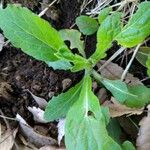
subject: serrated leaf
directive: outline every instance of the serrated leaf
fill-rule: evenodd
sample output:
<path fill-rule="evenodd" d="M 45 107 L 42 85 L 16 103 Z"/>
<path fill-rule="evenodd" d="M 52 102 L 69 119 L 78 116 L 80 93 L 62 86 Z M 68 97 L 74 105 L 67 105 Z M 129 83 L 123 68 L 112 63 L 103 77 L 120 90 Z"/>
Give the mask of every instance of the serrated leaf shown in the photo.
<path fill-rule="evenodd" d="M 132 47 L 137 45 L 144 41 L 145 38 L 150 35 L 150 6 L 150 2 L 146 1 L 147 2 L 141 2 L 143 3 L 139 4 L 139 7 L 137 11 L 131 18 L 128 23 L 117 36 L 115 39 L 116 40 L 117 40 L 119 44 L 125 47 Z"/>
<path fill-rule="evenodd" d="M 78 27 L 80 31 L 81 32 L 85 35 L 89 35 L 93 34 L 97 31 L 98 27 L 99 26 L 97 21 L 94 19 L 88 16 L 80 15 L 82 16 L 77 17 L 76 20 L 76 24 Z"/>
<path fill-rule="evenodd" d="M 99 14 L 98 16 L 98 20 L 100 24 L 106 19 L 112 9 L 111 7 L 107 7 L 103 9 L 102 9 Z"/>
<path fill-rule="evenodd" d="M 117 12 L 114 13 L 106 18 L 102 23 L 99 28 L 97 34 L 97 42 L 96 49 L 95 53 L 91 56 L 91 60 L 92 58 L 94 62 L 95 63 L 106 56 L 106 53 L 105 52 L 112 46 L 112 42 L 116 36 L 121 30 L 121 25 L 122 27 L 120 19 L 121 17 L 121 13 Z"/>
<path fill-rule="evenodd" d="M 140 108 L 142 107 L 149 102 L 150 102 L 150 89 L 143 85 L 136 85 L 132 86 L 128 86 L 128 91 L 132 94 L 128 95 L 127 94 L 127 98 L 124 103 L 125 105 L 132 108 L 132 107 L 136 108 Z"/>
<path fill-rule="evenodd" d="M 128 92 L 128 90 L 127 85 L 123 82 L 120 80 L 112 80 L 104 79 L 102 82 L 107 89 L 109 90 L 116 99 L 118 101 L 121 103 L 124 103 L 127 98 L 127 95 L 131 94 Z"/>
<path fill-rule="evenodd" d="M 42 19 L 35 14 L 34 14 L 29 10 L 28 9 L 13 5 L 8 5 L 6 9 L 1 9 L 0 12 L 0 27 L 3 31 L 5 36 L 10 40 L 15 47 L 20 48 L 26 53 L 31 56 L 37 59 L 44 61 L 55 61 L 59 59 L 53 54 L 55 53 L 62 47 L 66 47 L 66 51 L 69 51 L 57 31 L 46 21 Z"/>
<path fill-rule="evenodd" d="M 83 84 L 80 95 L 78 100 L 72 107 L 69 111 L 67 115 L 65 130 L 65 140 L 66 146 L 68 150 L 102 150 L 106 149 L 113 150 L 121 150 L 121 147 L 108 136 L 106 128 L 105 120 L 102 112 L 101 111 L 97 97 L 95 96 L 91 90 L 92 86 L 92 82 L 90 77 L 88 76 L 89 75 L 85 76 Z"/>
<path fill-rule="evenodd" d="M 47 121 L 50 121 L 57 120 L 57 119 L 65 117 L 70 108 L 78 98 L 80 93 L 82 82 L 82 81 L 75 86 L 68 90 L 68 91 L 57 96 L 52 98 L 48 103 L 48 104 L 45 110 L 44 117 Z"/>
<path fill-rule="evenodd" d="M 72 29 L 63 29 L 59 31 L 59 33 L 64 41 L 70 41 L 70 48 L 72 49 L 77 48 L 82 55 L 85 56 L 84 49 L 84 43 L 81 39 L 81 34 L 78 30 Z"/>
<path fill-rule="evenodd" d="M 71 63 L 69 61 L 65 60 L 56 60 L 58 61 L 49 62 L 45 62 L 47 63 L 49 67 L 52 67 L 55 71 L 56 69 L 61 70 L 70 70 L 72 67 Z"/>
<path fill-rule="evenodd" d="M 131 142 L 127 141 L 125 141 L 122 145 L 122 150 L 136 150 L 134 146 Z"/>
<path fill-rule="evenodd" d="M 150 52 L 150 47 L 140 47 L 138 52 L 137 53 L 136 58 L 142 65 L 146 67 L 146 61 L 148 60 L 148 56 Z"/>

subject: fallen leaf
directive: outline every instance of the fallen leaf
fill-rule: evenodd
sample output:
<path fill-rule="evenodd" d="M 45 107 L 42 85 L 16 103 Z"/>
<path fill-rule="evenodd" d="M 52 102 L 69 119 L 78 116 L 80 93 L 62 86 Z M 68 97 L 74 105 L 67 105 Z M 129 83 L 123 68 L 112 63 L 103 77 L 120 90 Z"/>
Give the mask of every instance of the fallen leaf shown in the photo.
<path fill-rule="evenodd" d="M 136 140 L 137 150 L 150 150 L 150 105 L 148 105 L 147 108 L 148 108 L 148 112 L 147 117 L 145 117 L 140 121 L 139 126 L 140 124 L 140 129 L 138 135 L 137 142 Z"/>
<path fill-rule="evenodd" d="M 112 97 L 111 100 L 108 100 L 103 103 L 103 106 L 105 106 L 109 108 L 111 118 L 112 117 L 118 117 L 124 115 L 130 116 L 132 115 L 136 115 L 134 114 L 138 115 L 142 114 L 144 108 L 139 108 L 141 109 L 135 108 L 131 108 L 121 104 L 118 102 Z"/>
<path fill-rule="evenodd" d="M 58 144 L 60 145 L 62 139 L 65 134 L 65 119 L 59 119 L 58 126 L 57 124 L 58 132 Z"/>
<path fill-rule="evenodd" d="M 52 146 L 45 146 L 39 149 L 40 150 L 67 150 L 64 148 L 59 148 Z"/>
<path fill-rule="evenodd" d="M 0 36 L 0 52 L 1 52 L 5 43 L 4 41 L 4 37 L 1 33 Z"/>
<path fill-rule="evenodd" d="M 1 134 L 0 143 L 0 150 L 11 150 L 14 144 L 16 135 L 18 131 L 18 129 L 12 130 L 8 129 L 2 136 Z"/>
<path fill-rule="evenodd" d="M 39 97 L 35 95 L 30 91 L 28 90 L 24 90 L 30 93 L 33 98 L 39 106 L 41 109 L 45 109 L 45 107 L 46 107 L 48 103 L 47 102 L 44 98 Z"/>
<path fill-rule="evenodd" d="M 16 116 L 17 121 L 18 120 L 20 127 L 21 134 L 27 139 L 27 141 L 39 148 L 46 145 L 57 145 L 57 141 L 54 139 L 53 138 L 42 135 L 34 131 L 32 127 L 28 125 L 26 121 L 18 114 Z"/>
<path fill-rule="evenodd" d="M 44 111 L 39 108 L 33 107 L 28 107 L 28 110 L 33 114 L 34 120 L 40 123 L 47 123 L 47 122 L 44 118 Z"/>
<path fill-rule="evenodd" d="M 124 70 L 117 64 L 110 62 L 106 67 L 99 71 L 102 76 L 108 79 L 114 80 L 121 79 L 122 74 Z M 129 85 L 133 85 L 142 84 L 142 83 L 139 79 L 135 77 L 131 74 L 129 73 L 127 73 L 125 80 L 125 82 L 129 84 Z M 99 68 L 107 61 L 100 61 L 97 65 L 98 69 Z"/>

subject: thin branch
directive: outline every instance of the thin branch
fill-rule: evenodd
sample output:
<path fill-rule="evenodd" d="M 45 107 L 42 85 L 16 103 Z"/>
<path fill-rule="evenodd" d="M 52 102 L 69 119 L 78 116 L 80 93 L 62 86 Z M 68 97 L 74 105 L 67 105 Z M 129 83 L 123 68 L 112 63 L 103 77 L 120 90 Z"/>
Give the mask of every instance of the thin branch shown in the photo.
<path fill-rule="evenodd" d="M 139 46 L 138 44 L 133 54 L 131 59 L 130 60 L 123 73 L 121 77 L 122 82 L 124 80 L 129 69 L 138 51 L 141 45 L 140 43 Z"/>

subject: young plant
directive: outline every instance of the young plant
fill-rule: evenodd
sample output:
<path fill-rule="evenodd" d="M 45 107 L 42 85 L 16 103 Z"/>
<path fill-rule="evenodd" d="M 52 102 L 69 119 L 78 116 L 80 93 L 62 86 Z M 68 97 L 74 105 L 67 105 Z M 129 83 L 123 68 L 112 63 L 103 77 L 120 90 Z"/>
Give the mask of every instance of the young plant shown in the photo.
<path fill-rule="evenodd" d="M 14 5 L 8 5 L 7 8 L 0 10 L 0 26 L 6 38 L 10 40 L 13 45 L 18 48 L 21 48 L 23 52 L 35 58 L 44 62 L 55 69 L 71 70 L 73 73 L 84 69 L 84 77 L 79 83 L 64 93 L 52 98 L 49 102 L 45 112 L 45 119 L 49 121 L 53 121 L 66 116 L 65 131 L 65 143 L 68 150 L 127 150 L 125 149 L 135 150 L 134 146 L 128 140 L 122 144 L 112 138 L 107 130 L 107 128 L 110 118 L 109 111 L 107 107 L 100 106 L 98 98 L 94 94 L 92 90 L 92 77 L 107 88 L 112 94 L 118 102 L 129 107 L 141 108 L 150 101 L 150 89 L 143 85 L 130 86 L 120 80 L 110 80 L 103 77 L 93 69 L 97 62 L 106 56 L 106 52 L 112 45 L 112 41 L 117 41 L 121 46 L 129 48 L 133 47 L 142 42 L 150 35 L 150 2 L 143 2 L 138 7 L 138 9 L 125 26 L 122 24 L 121 19 L 122 13 L 118 12 L 111 12 L 110 8 L 103 9 L 98 17 L 98 21 L 86 16 L 81 16 L 76 19 L 76 23 L 83 34 L 88 35 L 95 33 L 97 30 L 97 43 L 95 52 L 91 57 L 87 59 L 84 50 L 84 42 L 80 40 L 81 33 L 78 31 L 73 29 L 69 30 L 68 29 L 57 31 L 46 21 L 34 14 L 26 8 L 18 7 Z M 79 54 L 73 54 L 71 50 L 69 50 L 77 47 Z M 70 49 L 64 42 L 65 40 L 70 41 Z"/>

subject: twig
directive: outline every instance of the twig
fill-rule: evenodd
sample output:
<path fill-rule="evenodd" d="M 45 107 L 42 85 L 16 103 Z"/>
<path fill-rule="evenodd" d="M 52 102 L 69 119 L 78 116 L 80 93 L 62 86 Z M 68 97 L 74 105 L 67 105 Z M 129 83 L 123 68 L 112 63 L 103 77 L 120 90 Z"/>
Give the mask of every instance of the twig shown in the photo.
<path fill-rule="evenodd" d="M 133 54 L 131 59 L 130 60 L 123 73 L 121 77 L 122 82 L 126 76 L 127 73 L 136 55 L 141 45 L 140 43 L 139 46 L 138 44 Z"/>
<path fill-rule="evenodd" d="M 47 6 L 44 10 L 40 12 L 38 16 L 40 17 L 44 15 L 53 4 L 59 0 L 55 0 Z"/>
<path fill-rule="evenodd" d="M 98 70 L 99 71 L 100 71 L 104 68 L 113 60 L 127 48 L 122 47 L 110 57 Z"/>

